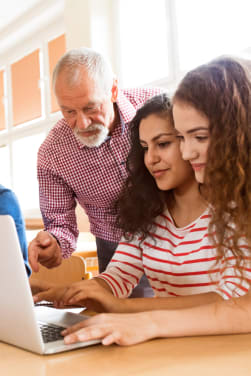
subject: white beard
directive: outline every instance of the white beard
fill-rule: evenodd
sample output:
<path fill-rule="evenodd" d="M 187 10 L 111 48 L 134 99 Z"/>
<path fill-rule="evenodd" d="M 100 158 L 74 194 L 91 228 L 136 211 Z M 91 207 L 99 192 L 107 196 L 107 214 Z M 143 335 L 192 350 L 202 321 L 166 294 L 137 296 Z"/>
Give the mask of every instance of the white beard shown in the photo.
<path fill-rule="evenodd" d="M 97 147 L 101 145 L 106 139 L 108 135 L 109 131 L 108 128 L 103 125 L 99 124 L 92 124 L 84 131 L 80 131 L 76 128 L 75 127 L 73 131 L 76 138 L 84 145 L 88 147 Z M 86 132 L 90 132 L 91 131 L 98 131 L 97 133 L 93 135 L 88 137 L 82 135 Z"/>

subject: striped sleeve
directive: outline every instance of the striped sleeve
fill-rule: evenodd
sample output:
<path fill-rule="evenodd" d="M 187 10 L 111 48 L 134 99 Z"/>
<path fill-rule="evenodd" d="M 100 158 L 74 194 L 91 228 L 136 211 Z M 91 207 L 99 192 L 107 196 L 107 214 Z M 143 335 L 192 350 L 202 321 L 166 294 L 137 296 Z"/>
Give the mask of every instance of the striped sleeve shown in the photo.
<path fill-rule="evenodd" d="M 113 257 L 107 267 L 105 271 L 98 276 L 105 280 L 111 288 L 113 293 L 116 297 L 123 298 L 129 297 L 134 287 L 136 287 L 140 280 L 144 272 L 143 264 L 142 259 L 142 250 L 139 245 L 137 241 L 127 242 L 123 237 L 117 248 Z"/>
<path fill-rule="evenodd" d="M 221 295 L 223 299 L 227 299 L 239 297 L 245 295 L 249 290 L 251 280 L 250 257 L 246 255 L 245 260 L 245 265 L 247 266 L 242 268 L 240 272 L 236 265 L 236 260 L 234 256 L 229 251 L 226 259 L 221 262 L 220 273 L 220 278 L 219 283 L 217 287 L 216 292 Z M 245 255 L 246 254 L 247 248 L 244 244 L 239 247 L 242 248 Z"/>

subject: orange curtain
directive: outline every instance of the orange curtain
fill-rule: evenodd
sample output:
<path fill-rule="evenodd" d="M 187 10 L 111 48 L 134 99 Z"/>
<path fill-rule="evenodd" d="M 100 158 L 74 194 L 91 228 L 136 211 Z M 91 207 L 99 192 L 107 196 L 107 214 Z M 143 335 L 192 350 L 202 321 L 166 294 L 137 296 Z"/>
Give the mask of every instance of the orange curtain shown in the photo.
<path fill-rule="evenodd" d="M 0 71 L 0 130 L 2 130 L 6 128 L 5 119 L 5 111 L 3 99 L 4 99 L 4 71 Z"/>
<path fill-rule="evenodd" d="M 12 89 L 13 113 L 13 124 L 17 125 L 36 118 L 40 117 L 42 113 L 41 108 L 41 91 L 39 86 L 40 74 L 39 54 L 39 50 L 35 50 L 35 51 L 18 61 L 11 65 Z"/>
<path fill-rule="evenodd" d="M 49 64 L 50 72 L 51 84 L 52 82 L 52 76 L 53 70 L 56 64 L 59 59 L 66 51 L 66 43 L 65 36 L 64 34 L 52 40 L 48 43 Z M 59 106 L 58 106 L 56 98 L 51 85 L 51 112 L 55 112 L 59 110 Z"/>

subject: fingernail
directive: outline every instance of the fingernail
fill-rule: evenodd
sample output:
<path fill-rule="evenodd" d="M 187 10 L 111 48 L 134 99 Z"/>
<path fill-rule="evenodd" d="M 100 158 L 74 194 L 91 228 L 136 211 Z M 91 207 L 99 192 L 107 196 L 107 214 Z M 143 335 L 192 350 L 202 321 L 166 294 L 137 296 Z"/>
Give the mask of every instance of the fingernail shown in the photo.
<path fill-rule="evenodd" d="M 64 342 L 67 344 L 71 344 L 72 342 L 72 337 L 69 335 L 64 338 Z"/>

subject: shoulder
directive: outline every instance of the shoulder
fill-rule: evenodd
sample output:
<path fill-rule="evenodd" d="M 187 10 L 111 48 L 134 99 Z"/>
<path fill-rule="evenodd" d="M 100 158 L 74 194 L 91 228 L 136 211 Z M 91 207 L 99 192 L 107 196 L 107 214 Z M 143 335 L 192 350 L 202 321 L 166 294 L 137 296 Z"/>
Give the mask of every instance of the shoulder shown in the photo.
<path fill-rule="evenodd" d="M 15 216 L 20 210 L 18 201 L 16 196 L 13 191 L 2 186 L 0 186 L 0 214 L 9 214 L 13 216 Z"/>
<path fill-rule="evenodd" d="M 16 201 L 16 197 L 13 191 L 12 190 L 5 187 L 1 185 L 0 186 L 0 200 L 3 201 L 5 199 L 15 199 Z"/>
<path fill-rule="evenodd" d="M 140 105 L 142 104 L 148 99 L 165 91 L 161 88 L 153 87 L 139 87 L 137 88 L 132 88 L 122 89 L 121 91 L 126 98 L 132 103 L 136 105 Z"/>
<path fill-rule="evenodd" d="M 70 134 L 71 134 L 69 127 L 64 119 L 60 119 L 54 126 L 50 131 L 49 133 L 41 145 L 38 152 L 42 152 L 47 151 L 57 145 L 60 144 L 65 141 L 66 137 Z"/>
<path fill-rule="evenodd" d="M 60 155 L 67 145 L 74 143 L 73 133 L 69 127 L 64 119 L 60 119 L 51 130 L 39 148 L 38 153 L 38 167 L 45 166 L 49 166 L 51 161 L 53 161 L 55 156 Z"/>

